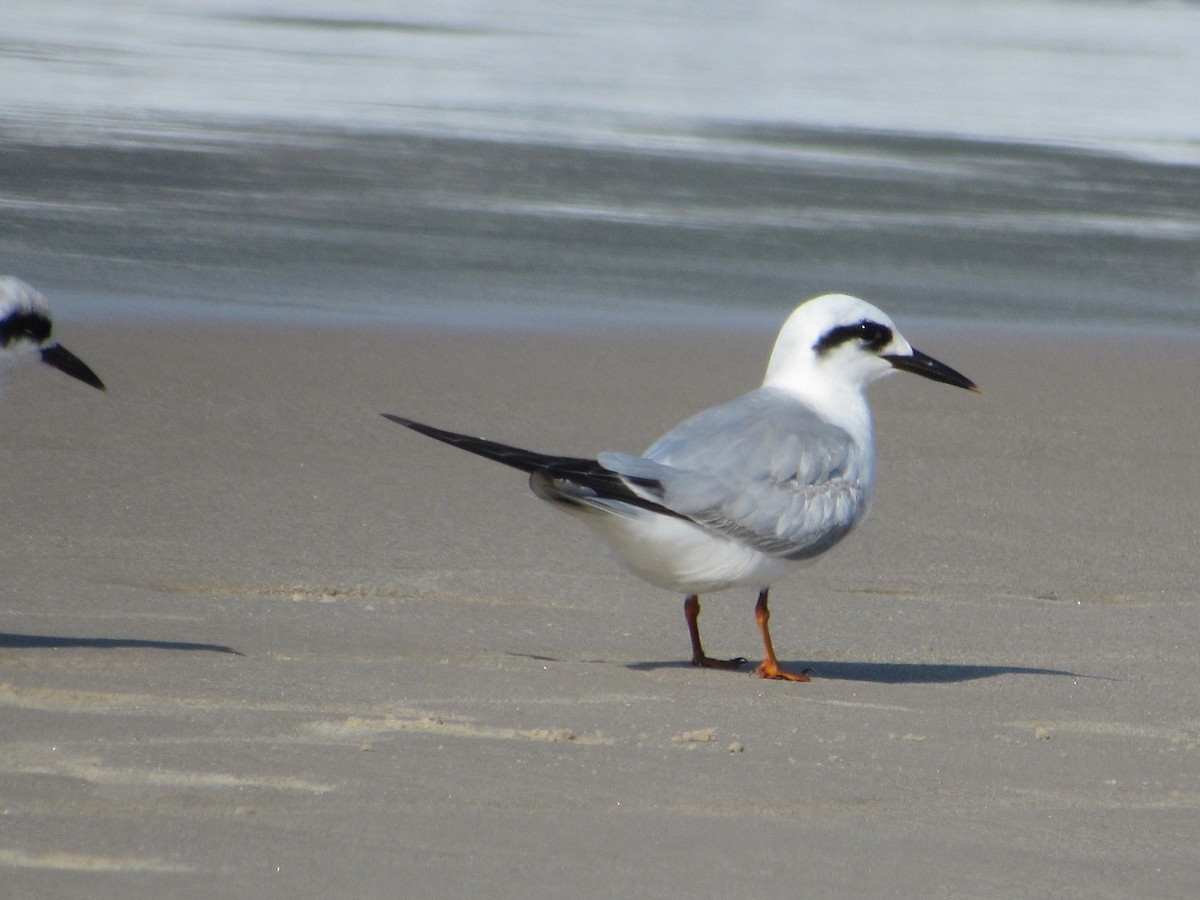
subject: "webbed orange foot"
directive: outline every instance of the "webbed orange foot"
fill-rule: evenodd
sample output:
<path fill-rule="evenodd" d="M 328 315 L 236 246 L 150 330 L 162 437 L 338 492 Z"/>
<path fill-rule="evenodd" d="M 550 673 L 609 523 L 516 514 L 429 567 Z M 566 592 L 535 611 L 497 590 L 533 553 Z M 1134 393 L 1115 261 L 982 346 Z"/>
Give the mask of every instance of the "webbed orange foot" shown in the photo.
<path fill-rule="evenodd" d="M 755 670 L 755 674 L 761 678 L 768 679 L 783 680 L 795 682 L 809 682 L 810 678 L 806 671 L 799 674 L 792 673 L 783 669 L 773 660 L 765 660 Z"/>

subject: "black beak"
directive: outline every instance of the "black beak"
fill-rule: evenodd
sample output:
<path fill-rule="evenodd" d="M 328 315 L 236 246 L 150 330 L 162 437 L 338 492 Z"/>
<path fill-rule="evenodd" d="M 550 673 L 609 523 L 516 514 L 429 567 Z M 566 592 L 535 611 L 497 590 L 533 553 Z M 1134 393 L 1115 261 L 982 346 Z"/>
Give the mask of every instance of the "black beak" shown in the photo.
<path fill-rule="evenodd" d="M 883 357 L 897 369 L 917 374 L 935 381 L 942 382 L 980 393 L 978 386 L 960 373 L 931 357 L 914 349 L 911 355 L 884 355 Z"/>
<path fill-rule="evenodd" d="M 59 344 L 54 344 L 41 350 L 41 357 L 42 361 L 66 374 L 100 390 L 106 390 L 105 385 L 85 363 L 69 351 Z"/>

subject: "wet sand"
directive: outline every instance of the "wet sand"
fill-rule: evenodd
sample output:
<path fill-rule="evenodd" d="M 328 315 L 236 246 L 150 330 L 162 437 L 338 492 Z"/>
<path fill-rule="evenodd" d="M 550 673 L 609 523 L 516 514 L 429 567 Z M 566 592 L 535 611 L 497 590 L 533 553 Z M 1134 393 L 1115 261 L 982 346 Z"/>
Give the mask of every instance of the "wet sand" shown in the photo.
<path fill-rule="evenodd" d="M 868 132 L 734 125 L 675 136 L 680 146 L 616 147 L 385 133 L 203 129 L 198 136 L 118 135 L 101 142 L 10 135 L 0 121 L 0 261 L 49 296 L 58 315 L 106 322 L 116 314 L 137 318 L 235 318 L 536 329 L 630 322 L 674 326 L 683 311 L 693 324 L 776 326 L 799 299 L 836 290 L 874 299 L 894 317 L 1200 328 L 1194 248 L 1200 240 L 1200 169 L 1044 146 Z"/>
<path fill-rule="evenodd" d="M 4 396 L 0 618 L 0 867 L 9 897 L 362 897 L 993 896 L 1190 897 L 1199 878 L 1200 724 L 1196 710 L 1200 411 L 1193 387 L 1200 344 L 1072 331 L 953 330 L 900 322 L 912 342 L 980 382 L 981 396 L 901 375 L 873 390 L 881 474 L 872 517 L 843 544 L 773 593 L 773 631 L 782 662 L 814 672 L 810 685 L 690 668 L 680 599 L 625 574 L 584 529 L 532 498 L 520 475 L 404 431 L 377 416 L 383 410 L 548 451 L 639 450 L 682 416 L 754 386 L 774 334 L 671 331 L 582 336 L 216 325 L 65 326 L 60 337 L 109 383 L 104 396 L 47 370 L 21 372 Z M 751 596 L 729 591 L 707 598 L 701 623 L 710 653 L 758 657 Z"/>

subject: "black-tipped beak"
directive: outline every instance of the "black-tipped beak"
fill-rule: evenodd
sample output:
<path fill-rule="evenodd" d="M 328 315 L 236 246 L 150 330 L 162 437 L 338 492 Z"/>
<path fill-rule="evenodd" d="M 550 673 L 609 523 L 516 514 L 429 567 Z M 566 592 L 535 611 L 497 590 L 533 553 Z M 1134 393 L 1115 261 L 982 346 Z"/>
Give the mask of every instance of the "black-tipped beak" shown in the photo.
<path fill-rule="evenodd" d="M 41 357 L 42 361 L 66 374 L 100 390 L 106 390 L 105 386 L 95 373 L 81 360 L 60 344 L 54 344 L 41 350 Z"/>
<path fill-rule="evenodd" d="M 969 379 L 950 367 L 923 353 L 914 349 L 911 355 L 888 355 L 882 356 L 895 368 L 920 375 L 930 379 L 980 393 L 979 387 Z"/>

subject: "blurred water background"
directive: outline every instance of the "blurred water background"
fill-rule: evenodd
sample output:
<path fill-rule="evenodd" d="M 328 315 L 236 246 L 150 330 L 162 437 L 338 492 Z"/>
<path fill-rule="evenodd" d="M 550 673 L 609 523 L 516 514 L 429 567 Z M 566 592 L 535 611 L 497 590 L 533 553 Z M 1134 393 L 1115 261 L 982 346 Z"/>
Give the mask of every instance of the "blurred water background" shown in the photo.
<path fill-rule="evenodd" d="M 838 4 L 789 0 L 390 2 L 364 0 L 275 2 L 38 0 L 6 9 L 0 32 L 0 269 L 34 282 L 67 318 L 208 317 L 532 328 L 675 323 L 772 326 L 802 297 L 833 290 L 860 293 L 897 315 L 955 320 L 1200 330 L 1200 3 L 1177 0 L 847 0 Z"/>

